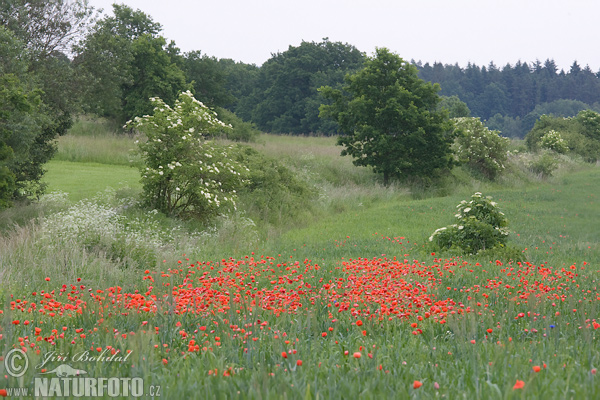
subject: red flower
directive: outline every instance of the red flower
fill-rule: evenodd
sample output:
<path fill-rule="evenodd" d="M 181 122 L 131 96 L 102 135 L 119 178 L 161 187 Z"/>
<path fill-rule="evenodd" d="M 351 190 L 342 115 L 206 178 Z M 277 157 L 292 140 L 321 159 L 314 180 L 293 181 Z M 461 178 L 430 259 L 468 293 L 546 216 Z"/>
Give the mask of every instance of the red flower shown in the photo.
<path fill-rule="evenodd" d="M 538 372 L 541 370 L 541 367 L 536 365 L 537 366 L 534 366 L 532 367 L 533 371 L 537 373 Z"/>
<path fill-rule="evenodd" d="M 281 355 L 283 358 L 287 358 L 288 356 L 286 352 L 285 351 L 281 353 Z"/>
<path fill-rule="evenodd" d="M 524 381 L 518 380 L 516 380 L 516 382 L 514 386 L 513 385 L 513 389 L 522 389 L 525 385 Z"/>
<path fill-rule="evenodd" d="M 417 380 L 415 380 L 413 384 L 413 389 L 417 389 L 421 387 L 422 386 L 422 382 L 421 382 Z"/>
<path fill-rule="evenodd" d="M 302 360 L 297 360 L 296 364 L 298 365 L 296 366 L 302 366 Z"/>
<path fill-rule="evenodd" d="M 359 352 L 355 352 L 353 355 L 353 357 L 358 359 L 361 358 L 362 354 Z"/>

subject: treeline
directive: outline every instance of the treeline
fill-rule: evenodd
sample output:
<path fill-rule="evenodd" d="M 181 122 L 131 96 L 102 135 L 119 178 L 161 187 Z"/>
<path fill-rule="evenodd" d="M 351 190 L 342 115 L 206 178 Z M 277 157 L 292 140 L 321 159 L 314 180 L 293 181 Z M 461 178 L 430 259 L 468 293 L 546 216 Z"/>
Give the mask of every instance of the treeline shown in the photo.
<path fill-rule="evenodd" d="M 524 137 L 527 132 L 532 129 L 537 119 L 544 114 L 551 114 L 564 117 L 573 116 L 583 109 L 591 109 L 600 110 L 600 71 L 595 73 L 587 66 L 583 68 L 575 61 L 567 72 L 559 70 L 554 60 L 548 59 L 543 63 L 537 61 L 530 64 L 520 61 L 513 65 L 508 64 L 500 69 L 491 62 L 486 68 L 469 63 L 465 69 L 455 65 L 444 65 L 440 63 L 429 64 L 415 63 L 419 69 L 419 75 L 422 79 L 440 84 L 441 88 L 440 94 L 446 96 L 457 96 L 466 103 L 472 114 L 485 120 L 490 128 L 500 130 L 505 136 Z"/>
<path fill-rule="evenodd" d="M 320 42 L 304 42 L 275 54 L 261 66 L 212 57 L 199 51 L 181 52 L 176 43 L 161 36 L 162 26 L 142 11 L 115 4 L 110 15 L 101 16 L 83 0 L 12 0 L 0 3 L 0 208 L 15 199 L 33 197 L 43 192 L 42 165 L 54 155 L 56 137 L 67 132 L 76 116 L 83 113 L 104 117 L 123 125 L 127 120 L 153 113 L 152 97 L 159 97 L 171 106 L 182 92 L 189 90 L 202 102 L 216 111 L 220 118 L 234 127 L 231 139 L 246 140 L 259 130 L 272 133 L 333 135 L 341 132 L 335 120 L 319 118 L 319 106 L 328 102 L 318 90 L 322 87 L 341 88 L 347 75 L 363 68 L 367 56 L 350 44 L 324 39 Z M 489 128 L 501 131 L 504 136 L 524 137 L 541 115 L 573 116 L 583 109 L 600 110 L 600 74 L 574 63 L 568 72 L 559 71 L 552 59 L 543 63 L 507 65 L 500 69 L 491 64 L 487 67 L 415 63 L 421 79 L 439 83 L 445 99 L 442 103 L 458 116 L 472 115 L 484 119 Z"/>

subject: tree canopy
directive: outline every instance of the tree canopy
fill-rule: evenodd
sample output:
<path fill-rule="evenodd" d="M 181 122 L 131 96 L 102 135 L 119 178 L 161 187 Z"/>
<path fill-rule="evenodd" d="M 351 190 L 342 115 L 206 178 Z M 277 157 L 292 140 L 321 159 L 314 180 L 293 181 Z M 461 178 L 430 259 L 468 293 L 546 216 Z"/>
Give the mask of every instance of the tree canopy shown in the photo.
<path fill-rule="evenodd" d="M 345 79 L 345 84 L 342 90 L 324 86 L 321 91 L 325 98 L 334 101 L 329 105 L 321 105 L 321 117 L 333 118 L 339 125 L 342 132 L 337 143 L 345 147 L 341 154 L 353 156 L 354 164 L 360 166 L 372 166 L 375 172 L 383 174 L 384 184 L 388 185 L 392 178 L 409 177 L 423 177 L 430 178 L 452 166 L 450 123 L 445 109 L 438 109 L 438 105 L 441 100 L 438 95 L 439 85 L 428 83 L 418 78 L 417 68 L 385 48 L 378 48 L 374 56 L 367 59 L 363 69 L 354 74 L 348 74 Z"/>

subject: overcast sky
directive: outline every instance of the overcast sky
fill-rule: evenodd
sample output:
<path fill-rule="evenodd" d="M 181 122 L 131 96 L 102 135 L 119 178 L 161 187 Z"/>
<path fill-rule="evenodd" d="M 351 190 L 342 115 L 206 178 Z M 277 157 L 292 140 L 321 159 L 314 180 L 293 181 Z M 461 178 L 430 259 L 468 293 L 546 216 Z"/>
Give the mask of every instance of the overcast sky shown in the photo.
<path fill-rule="evenodd" d="M 331 0 L 305 0 L 299 1 L 271 0 L 124 0 L 116 2 L 144 12 L 163 26 L 163 36 L 174 41 L 182 51 L 201 50 L 202 54 L 260 65 L 274 53 L 286 51 L 290 45 L 297 46 L 304 40 L 319 42 L 324 38 L 351 44 L 371 56 L 376 47 L 387 47 L 405 59 L 432 63 L 437 61 L 447 64 L 458 63 L 462 68 L 469 62 L 482 66 L 492 61 L 500 68 L 508 63 L 540 61 L 552 59 L 567 72 L 575 59 L 583 67 L 588 64 L 594 72 L 600 71 L 600 22 L 600 0 Z M 105 10 L 104 14 L 111 14 L 113 0 L 89 0 L 90 5 Z"/>

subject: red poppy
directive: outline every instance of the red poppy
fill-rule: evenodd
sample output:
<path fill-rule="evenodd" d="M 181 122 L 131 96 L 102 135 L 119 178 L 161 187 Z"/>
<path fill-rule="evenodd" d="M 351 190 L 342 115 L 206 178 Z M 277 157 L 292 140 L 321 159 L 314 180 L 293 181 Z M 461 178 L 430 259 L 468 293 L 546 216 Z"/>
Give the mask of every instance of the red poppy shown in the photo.
<path fill-rule="evenodd" d="M 514 386 L 513 385 L 513 389 L 522 389 L 525 385 L 524 381 L 518 380 L 516 380 L 516 382 Z"/>
<path fill-rule="evenodd" d="M 421 387 L 422 386 L 422 382 L 421 382 L 417 380 L 415 380 L 413 384 L 413 389 L 417 389 Z"/>

